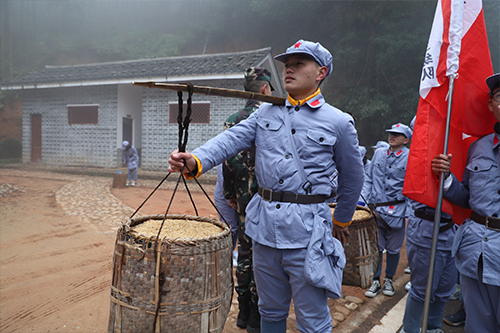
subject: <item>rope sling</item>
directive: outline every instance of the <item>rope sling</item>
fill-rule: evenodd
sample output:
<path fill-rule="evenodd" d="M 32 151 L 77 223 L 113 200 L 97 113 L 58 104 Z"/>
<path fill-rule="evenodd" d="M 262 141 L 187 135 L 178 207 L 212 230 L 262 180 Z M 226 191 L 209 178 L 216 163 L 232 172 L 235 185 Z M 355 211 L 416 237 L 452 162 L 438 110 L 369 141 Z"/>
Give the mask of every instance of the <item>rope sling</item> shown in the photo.
<path fill-rule="evenodd" d="M 160 239 L 160 235 L 181 180 L 187 192 L 196 214 L 198 217 L 198 211 L 183 173 L 181 172 L 179 176 L 167 207 L 161 224 L 156 237 L 154 248 L 156 253 L 156 274 L 155 278 L 158 284 L 156 299 L 155 315 L 153 323 L 153 332 L 159 332 L 159 324 L 158 319 L 162 295 L 161 290 L 166 279 L 164 272 L 160 272 L 161 258 L 161 248 L 158 247 Z M 189 134 L 189 125 L 191 121 L 192 111 L 192 96 L 194 91 L 192 83 L 182 83 L 187 87 L 188 97 L 185 117 L 183 117 L 183 98 L 182 91 L 177 91 L 178 99 L 178 115 L 177 119 L 178 127 L 178 151 L 185 153 Z M 224 222 L 230 227 L 228 223 L 208 194 L 202 186 L 188 166 L 184 163 L 188 171 Z M 132 219 L 136 214 L 144 205 L 163 183 L 167 180 L 171 173 L 169 172 L 134 212 L 129 219 Z M 139 261 L 143 259 L 142 257 Z"/>

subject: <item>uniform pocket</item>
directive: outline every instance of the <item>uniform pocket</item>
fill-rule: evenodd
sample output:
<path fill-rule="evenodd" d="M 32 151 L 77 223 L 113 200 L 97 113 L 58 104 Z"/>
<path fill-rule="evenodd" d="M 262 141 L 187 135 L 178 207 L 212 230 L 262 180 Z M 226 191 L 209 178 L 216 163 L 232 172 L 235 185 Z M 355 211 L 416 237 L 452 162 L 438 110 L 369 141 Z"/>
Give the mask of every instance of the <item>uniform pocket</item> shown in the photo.
<path fill-rule="evenodd" d="M 278 139 L 280 128 L 284 125 L 281 121 L 273 119 L 259 118 L 257 121 L 258 128 L 257 126 L 256 142 L 255 140 L 256 147 L 269 150 L 273 149 Z"/>
<path fill-rule="evenodd" d="M 470 193 L 481 193 L 488 185 L 493 180 L 492 169 L 494 165 L 494 161 L 489 159 L 481 158 L 477 158 L 471 161 L 470 161 L 466 168 L 469 172 L 469 185 Z"/>
<path fill-rule="evenodd" d="M 307 133 L 307 137 L 306 148 L 304 152 L 309 157 L 313 157 L 320 160 L 317 162 L 323 162 L 331 160 L 333 148 L 336 142 L 336 136 L 332 133 L 320 130 L 314 129 L 310 129 Z"/>

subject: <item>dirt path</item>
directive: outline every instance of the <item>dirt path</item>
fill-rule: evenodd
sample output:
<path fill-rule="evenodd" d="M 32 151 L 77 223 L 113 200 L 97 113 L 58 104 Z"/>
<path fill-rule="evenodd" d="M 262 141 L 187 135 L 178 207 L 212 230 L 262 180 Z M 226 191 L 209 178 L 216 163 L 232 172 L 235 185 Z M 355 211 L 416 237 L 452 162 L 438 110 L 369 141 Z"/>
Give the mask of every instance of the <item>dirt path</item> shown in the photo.
<path fill-rule="evenodd" d="M 116 229 L 133 211 L 131 207 L 137 208 L 153 189 L 139 187 L 113 191 L 106 191 L 111 183 L 110 179 L 102 178 L 61 176 L 62 180 L 50 179 L 51 175 L 34 177 L 29 176 L 0 176 L 0 332 L 106 332 L 109 313 L 109 290 Z M 140 211 L 141 215 L 165 212 L 167 198 L 171 198 L 171 191 L 159 190 Z M 188 196 L 181 192 L 176 197 L 170 212 L 194 214 L 185 205 L 191 205 Z M 215 215 L 215 211 L 201 192 L 193 193 L 200 215 Z"/>
<path fill-rule="evenodd" d="M 109 297 L 116 230 L 148 196 L 156 185 L 157 181 L 145 181 L 138 187 L 122 189 L 111 189 L 112 179 L 104 177 L 78 176 L 45 172 L 29 172 L 12 169 L 1 169 L 0 174 L 0 332 L 81 332 L 86 333 L 107 331 L 110 301 Z M 172 194 L 166 183 L 139 211 L 138 215 L 164 214 Z M 178 192 L 168 213 L 195 214 L 187 192 Z M 192 195 L 200 216 L 217 217 L 216 212 L 202 191 L 193 191 Z M 241 333 L 247 331 L 236 327 L 237 303 L 235 295 L 223 333 Z M 358 307 L 345 299 L 329 301 L 332 314 L 344 311 L 344 318 Z M 342 286 L 343 295 L 354 296 L 366 304 L 362 288 Z M 291 308 L 287 333 L 298 333 L 294 314 Z M 205 190 L 212 196 L 213 187 L 205 186 Z M 403 270 L 406 263 L 401 261 L 399 272 Z M 345 323 L 343 319 L 338 321 L 339 329 Z"/>
<path fill-rule="evenodd" d="M 55 192 L 65 185 L 64 181 L 31 178 L 0 177 L 0 184 L 10 184 L 14 186 L 14 192 L 0 199 L 0 304 L 0 332 L 104 332 L 108 316 L 109 302 L 108 294 L 111 269 L 111 257 L 114 235 L 99 234 L 90 226 L 83 223 L 75 216 L 68 216 L 56 203 Z"/>

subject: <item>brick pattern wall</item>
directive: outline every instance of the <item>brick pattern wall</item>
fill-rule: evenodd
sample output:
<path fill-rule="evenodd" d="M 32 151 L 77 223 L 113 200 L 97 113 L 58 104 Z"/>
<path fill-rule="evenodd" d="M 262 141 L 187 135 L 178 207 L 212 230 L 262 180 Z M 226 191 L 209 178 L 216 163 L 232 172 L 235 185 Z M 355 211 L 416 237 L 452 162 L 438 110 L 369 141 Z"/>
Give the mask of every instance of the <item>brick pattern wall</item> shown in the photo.
<path fill-rule="evenodd" d="M 105 86 L 79 87 L 40 89 L 23 90 L 23 163 L 29 163 L 31 156 L 31 114 L 40 114 L 42 118 L 42 163 L 48 165 L 75 166 L 115 167 L 121 162 L 121 157 L 117 160 L 116 144 L 117 128 L 117 85 L 109 85 Z M 99 124 L 68 125 L 67 104 L 99 104 Z"/>
<path fill-rule="evenodd" d="M 143 135 L 142 168 L 145 170 L 166 171 L 168 167 L 168 159 L 171 152 L 178 147 L 178 124 L 169 124 L 169 109 L 168 104 L 173 102 L 177 103 L 178 99 L 176 91 L 172 91 L 156 89 L 144 88 L 143 95 Z M 193 94 L 193 101 L 210 101 L 210 124 L 190 124 L 188 132 L 189 133 L 187 146 L 186 150 L 191 151 L 201 145 L 224 130 L 223 124 L 227 117 L 245 106 L 246 100 L 240 99 Z M 195 85 L 217 87 L 222 88 L 243 90 L 243 84 L 242 80 L 215 80 L 213 81 L 207 81 L 191 82 Z M 187 101 L 188 95 L 184 92 L 182 100 Z M 208 173 L 211 174 L 217 174 L 215 168 Z"/>
<path fill-rule="evenodd" d="M 85 166 L 115 168 L 121 166 L 122 160 L 121 148 L 116 149 L 117 127 L 117 85 L 107 85 L 103 86 L 33 89 L 23 91 L 23 163 L 29 163 L 31 158 L 31 114 L 42 114 L 42 163 L 48 165 L 71 166 Z M 169 153 L 178 147 L 178 124 L 169 124 L 169 103 L 178 103 L 177 92 L 159 89 L 143 88 L 142 105 L 142 130 L 141 169 L 153 171 L 167 171 Z M 193 101 L 210 101 L 210 124 L 190 124 L 187 150 L 191 151 L 223 131 L 223 124 L 227 117 L 243 107 L 246 101 L 241 99 L 193 94 Z M 67 104 L 99 104 L 99 124 L 68 125 Z M 243 90 L 243 80 L 218 80 L 192 81 L 194 85 L 207 86 Z M 208 173 L 216 175 L 215 168 Z M 186 102 L 188 97 L 185 92 L 183 97 Z"/>

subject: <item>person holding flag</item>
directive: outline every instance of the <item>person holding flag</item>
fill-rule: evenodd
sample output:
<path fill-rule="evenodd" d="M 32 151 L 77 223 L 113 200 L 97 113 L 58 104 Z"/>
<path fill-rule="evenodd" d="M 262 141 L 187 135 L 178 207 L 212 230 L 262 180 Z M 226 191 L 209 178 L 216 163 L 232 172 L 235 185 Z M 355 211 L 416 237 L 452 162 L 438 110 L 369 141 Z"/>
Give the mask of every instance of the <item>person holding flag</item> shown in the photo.
<path fill-rule="evenodd" d="M 459 225 L 470 216 L 471 211 L 450 202 L 448 195 L 443 196 L 444 188 L 444 177 L 435 177 L 431 163 L 435 156 L 441 154 L 446 157 L 449 151 L 454 157 L 451 169 L 457 182 L 466 181 L 468 157 L 468 148 L 476 139 L 492 133 L 494 123 L 498 121 L 487 106 L 488 92 L 484 87 L 484 80 L 493 73 L 481 0 L 438 0 L 429 40 L 426 50 L 420 85 L 420 98 L 411 149 L 403 192 L 406 197 L 436 209 L 435 226 L 432 237 L 431 254 L 429 264 L 429 272 L 422 323 L 423 330 L 427 327 L 429 308 L 432 297 L 435 263 L 439 233 L 439 223 L 442 211 L 450 214 L 454 223 Z M 498 332 L 498 323 L 493 330 L 484 329 L 484 325 L 468 325 L 467 332 Z M 457 234 L 453 247 L 452 255 L 456 252 L 458 239 L 462 239 L 464 229 L 460 228 Z M 470 258 L 468 270 L 475 270 L 474 262 L 479 263 L 478 258 Z M 500 207 L 498 200 L 495 206 Z M 496 274 L 496 282 L 500 279 Z M 491 202 L 489 197 L 485 202 Z M 496 315 L 498 319 L 498 304 Z"/>
<path fill-rule="evenodd" d="M 411 269 L 411 275 L 410 279 L 411 287 L 407 298 L 401 333 L 419 333 L 424 307 L 429 269 L 429 264 L 434 223 L 435 209 L 416 201 L 411 200 L 412 211 L 407 221 L 406 240 L 406 247 L 409 265 Z M 439 332 L 444 314 L 446 303 L 453 292 L 457 281 L 457 271 L 451 251 L 456 229 L 450 215 L 444 212 L 441 217 L 436 257 L 435 272 L 433 280 L 432 294 L 429 311 L 429 319 L 427 325 L 427 332 Z M 410 125 L 414 131 L 415 116 Z"/>
<path fill-rule="evenodd" d="M 450 172 L 451 155 L 438 154 L 432 161 L 432 171 L 438 175 L 445 174 L 444 196 L 456 205 L 472 209 L 470 216 L 461 226 L 457 233 L 453 247 L 456 260 L 456 264 L 461 276 L 461 290 L 467 315 L 465 325 L 465 331 L 469 333 L 482 332 L 496 333 L 500 332 L 500 201 L 500 72 L 487 78 L 486 82 L 489 88 L 490 97 L 487 105 L 497 121 L 494 125 L 494 132 L 479 139 L 470 146 L 462 181 L 458 180 L 454 174 Z"/>

